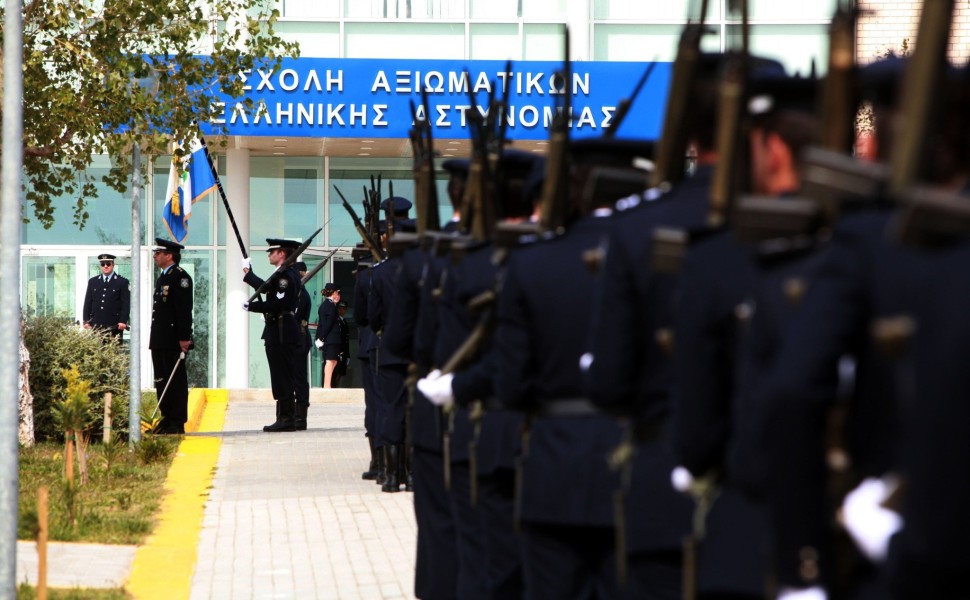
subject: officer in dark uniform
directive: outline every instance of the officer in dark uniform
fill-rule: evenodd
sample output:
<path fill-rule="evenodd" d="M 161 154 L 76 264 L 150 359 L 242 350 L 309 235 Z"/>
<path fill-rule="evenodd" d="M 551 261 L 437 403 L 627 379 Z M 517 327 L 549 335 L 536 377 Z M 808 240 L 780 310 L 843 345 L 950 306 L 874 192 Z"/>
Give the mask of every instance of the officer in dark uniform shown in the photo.
<path fill-rule="evenodd" d="M 167 434 L 184 434 L 184 424 L 187 420 L 188 385 L 185 355 L 192 347 L 192 325 L 193 289 L 191 276 L 179 266 L 183 245 L 156 237 L 156 246 L 153 250 L 154 265 L 161 271 L 155 283 L 149 345 L 152 356 L 155 386 L 162 418 L 153 432 Z"/>
<path fill-rule="evenodd" d="M 281 239 L 267 239 L 269 263 L 277 268 L 264 288 L 265 300 L 256 299 L 251 303 L 245 301 L 243 308 L 248 311 L 263 313 L 265 325 L 262 336 L 269 366 L 273 393 L 277 403 L 277 417 L 274 423 L 262 429 L 268 432 L 295 431 L 298 421 L 305 424 L 307 407 L 296 403 L 296 382 L 304 370 L 300 365 L 304 358 L 304 336 L 296 316 L 302 284 L 299 274 L 292 265 L 279 271 L 279 267 L 300 245 L 297 241 Z M 265 282 L 244 266 L 244 281 L 255 289 L 261 288 Z"/>
<path fill-rule="evenodd" d="M 413 205 L 411 201 L 403 197 L 398 196 L 394 196 L 385 199 L 381 202 L 380 209 L 383 216 L 389 208 L 393 215 L 394 220 L 409 219 L 409 212 Z"/>
<path fill-rule="evenodd" d="M 586 399 L 579 362 L 583 347 L 575 342 L 576 331 L 565 324 L 585 323 L 589 316 L 589 304 L 575 297 L 575 291 L 593 288 L 596 277 L 586 265 L 587 254 L 597 250 L 609 234 L 609 216 L 613 198 L 584 198 L 580 195 L 596 166 L 604 166 L 636 173 L 632 162 L 637 156 L 647 160 L 653 158 L 653 145 L 645 141 L 588 139 L 571 142 L 568 150 L 572 166 L 572 214 L 585 214 L 568 222 L 565 234 L 537 241 L 511 253 L 499 304 L 495 354 L 498 360 L 497 394 L 502 405 L 532 415 L 527 448 L 523 448 L 523 467 L 518 499 L 521 523 L 525 583 L 531 597 L 558 598 L 618 598 L 614 537 L 613 491 L 620 485 L 617 475 L 608 465 L 607 457 L 621 441 L 622 428 L 614 418 L 599 411 Z"/>
<path fill-rule="evenodd" d="M 376 338 L 367 320 L 367 311 L 370 288 L 370 268 L 373 263 L 370 253 L 365 249 L 358 247 L 354 251 L 358 263 L 355 271 L 356 283 L 354 289 L 354 319 L 358 333 L 358 347 L 357 358 L 360 363 L 362 385 L 364 392 L 365 408 L 364 421 L 365 435 L 368 441 L 371 456 L 368 469 L 362 473 L 362 480 L 378 480 L 380 474 L 383 470 L 383 447 L 378 446 L 377 421 L 378 399 L 374 372 L 375 366 L 370 360 L 371 352 L 376 346 Z"/>
<path fill-rule="evenodd" d="M 513 518 L 515 467 L 520 448 L 520 437 L 523 415 L 502 408 L 495 399 L 494 380 L 497 357 L 488 334 L 478 353 L 453 373 L 442 375 L 436 368 L 417 385 L 430 400 L 437 404 L 454 402 L 452 430 L 450 434 L 452 511 L 458 527 L 460 560 L 459 593 L 479 581 L 483 582 L 481 594 L 488 598 L 520 597 L 524 592 L 521 552 Z M 469 307 L 470 301 L 484 292 L 497 291 L 504 266 L 500 255 L 517 243 L 512 239 L 501 249 L 492 241 L 468 242 L 460 252 L 462 257 L 459 263 L 448 268 L 439 300 L 439 342 L 433 354 L 435 365 L 444 366 L 476 328 L 484 325 L 489 313 L 494 314 L 494 305 L 478 314 Z M 505 149 L 499 168 L 501 188 L 495 192 L 496 216 L 510 225 L 528 220 L 533 211 L 533 198 L 523 194 L 524 183 L 536 159 L 535 154 Z"/>
<path fill-rule="evenodd" d="M 671 227 L 691 231 L 706 229 L 712 176 L 717 159 L 714 140 L 718 78 L 722 56 L 701 54 L 698 75 L 687 97 L 689 120 L 686 137 L 698 153 L 695 173 L 665 193 L 661 188 L 653 188 L 618 203 L 613 215 L 605 263 L 594 292 L 589 345 L 591 352 L 583 358 L 591 401 L 602 409 L 635 421 L 638 441 L 627 493 L 626 541 L 629 576 L 623 591 L 633 597 L 679 598 L 681 591 L 681 544 L 690 527 L 691 502 L 670 488 L 670 474 L 675 465 L 670 443 L 668 415 L 670 409 L 672 381 L 669 351 L 662 342 L 664 331 L 670 331 L 676 277 L 652 268 L 654 228 Z"/>
<path fill-rule="evenodd" d="M 130 284 L 128 280 L 114 272 L 115 256 L 104 252 L 98 256 L 101 273 L 88 281 L 82 313 L 82 320 L 84 328 L 104 329 L 113 333 L 116 339 L 120 339 L 124 330 L 128 327 L 130 303 Z"/>
<path fill-rule="evenodd" d="M 340 335 L 340 340 L 338 354 L 338 360 L 334 370 L 332 382 L 332 387 L 340 387 L 340 383 L 343 377 L 347 375 L 349 363 L 350 333 L 349 325 L 346 320 L 345 316 L 349 307 L 348 302 L 341 300 L 336 303 L 338 314 L 337 324 Z"/>
<path fill-rule="evenodd" d="M 306 418 L 300 418 L 299 414 L 304 414 L 308 411 L 309 401 L 310 382 L 308 368 L 308 358 L 313 342 L 309 332 L 309 318 L 312 308 L 312 302 L 308 291 L 301 285 L 298 308 L 296 312 L 296 317 L 300 325 L 304 338 L 304 352 L 302 361 L 303 369 L 301 373 L 297 378 L 295 384 L 296 403 L 298 407 L 307 407 L 297 409 L 297 417 L 295 423 L 296 430 L 305 430 L 307 426 Z M 301 261 L 297 261 L 293 266 L 302 279 L 307 273 L 307 265 Z"/>
<path fill-rule="evenodd" d="M 757 385 L 757 378 L 773 355 L 771 348 L 799 298 L 784 299 L 783 282 L 809 282 L 818 256 L 813 244 L 784 244 L 780 236 L 767 245 L 742 245 L 733 229 L 724 229 L 690 248 L 680 283 L 674 329 L 674 371 L 678 393 L 672 410 L 673 440 L 678 460 L 705 489 L 693 485 L 693 493 L 706 495 L 698 501 L 717 497 L 705 519 L 704 533 L 697 559 L 696 585 L 698 598 L 765 598 L 768 575 L 769 534 L 767 509 L 742 491 L 764 471 L 749 457 L 738 456 L 739 437 L 750 431 L 745 422 L 750 416 L 743 406 L 746 388 Z M 776 198 L 797 192 L 800 182 L 796 159 L 815 133 L 815 83 L 812 79 L 792 78 L 773 71 L 765 74 L 752 73 L 749 89 L 748 114 L 753 192 Z M 747 329 L 753 310 L 758 312 L 759 335 Z M 757 343 L 742 343 L 744 338 L 757 338 Z"/>
<path fill-rule="evenodd" d="M 324 368 L 322 376 L 322 386 L 327 389 L 332 387 L 332 376 L 339 359 L 340 345 L 340 331 L 337 323 L 338 315 L 336 304 L 340 299 L 340 290 L 333 282 L 327 282 L 322 291 L 323 299 L 318 310 L 318 326 L 316 331 L 315 340 L 316 347 L 323 353 Z"/>
<path fill-rule="evenodd" d="M 413 396 L 410 408 L 410 433 L 414 505 L 418 533 L 415 574 L 415 597 L 430 600 L 456 597 L 459 566 L 454 519 L 448 494 L 445 488 L 442 447 L 442 427 L 446 418 L 418 389 L 412 389 Z M 437 255 L 446 242 L 440 240 L 406 250 L 402 257 L 396 285 L 396 297 L 383 335 L 389 349 L 411 361 L 415 376 L 424 376 L 430 369 L 437 325 L 435 292 L 446 259 Z M 457 211 L 467 175 L 468 161 L 464 159 L 449 159 L 441 165 L 450 175 L 447 190 L 455 215 L 444 227 L 445 232 L 455 232 L 458 226 Z"/>
<path fill-rule="evenodd" d="M 380 400 L 377 420 L 379 443 L 383 448 L 386 479 L 382 485 L 382 492 L 398 492 L 407 482 L 406 430 L 407 390 L 405 383 L 409 361 L 391 351 L 383 340 L 383 330 L 387 323 L 396 290 L 395 278 L 401 257 L 391 257 L 371 267 L 370 293 L 367 302 L 367 320 L 376 335 L 376 347 L 371 359 L 376 366 L 378 396 Z M 381 205 L 385 207 L 393 204 L 395 214 L 406 214 L 412 204 L 407 199 L 397 197 L 386 199 Z M 394 219 L 395 231 L 414 231 L 414 221 Z M 387 222 L 381 221 L 382 239 L 386 242 Z"/>

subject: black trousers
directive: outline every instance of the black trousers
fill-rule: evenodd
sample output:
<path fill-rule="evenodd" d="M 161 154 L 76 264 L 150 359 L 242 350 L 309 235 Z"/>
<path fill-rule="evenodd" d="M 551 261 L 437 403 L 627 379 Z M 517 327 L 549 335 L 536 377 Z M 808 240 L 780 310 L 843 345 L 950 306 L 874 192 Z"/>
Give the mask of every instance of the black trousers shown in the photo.
<path fill-rule="evenodd" d="M 458 574 L 458 598 L 465 600 L 487 599 L 489 597 L 486 590 L 487 582 L 486 572 L 487 562 L 484 527 L 479 511 L 470 505 L 470 477 L 468 462 L 451 462 L 451 487 L 449 495 L 452 510 L 455 520 L 457 536 L 457 555 L 459 563 Z"/>
<path fill-rule="evenodd" d="M 361 369 L 362 385 L 364 392 L 365 409 L 364 418 L 365 436 L 370 437 L 377 437 L 376 417 L 377 413 L 376 401 L 375 376 L 373 372 L 371 360 L 364 358 L 359 358 Z"/>
<path fill-rule="evenodd" d="M 274 344 L 265 346 L 265 351 L 270 372 L 272 392 L 275 400 L 294 402 L 296 398 L 297 383 L 302 372 L 305 380 L 306 369 L 305 364 L 301 370 L 301 363 L 304 359 L 303 347 L 299 344 Z"/>
<path fill-rule="evenodd" d="M 531 522 L 522 522 L 522 540 L 525 580 L 529 599 L 570 600 L 609 599 L 620 597 L 617 585 L 613 529 L 609 527 L 547 524 Z"/>
<path fill-rule="evenodd" d="M 159 408 L 164 420 L 173 424 L 182 425 L 187 421 L 188 384 L 187 379 L 186 360 L 182 360 L 175 369 L 181 351 L 177 349 L 152 349 L 151 354 L 154 373 L 154 380 L 157 396 L 160 401 Z M 163 392 L 171 376 L 171 381 L 163 397 Z"/>
<path fill-rule="evenodd" d="M 380 400 L 382 408 L 378 425 L 378 446 L 389 445 L 399 445 L 405 443 L 405 422 L 407 406 L 407 390 L 405 384 L 407 369 L 406 365 L 382 365 L 378 368 L 377 377 L 377 384 L 380 389 Z"/>
<path fill-rule="evenodd" d="M 485 534 L 486 566 L 486 588 L 491 599 L 524 598 L 525 587 L 522 564 L 522 553 L 521 538 L 515 530 L 514 521 L 515 487 L 515 471 L 507 469 L 499 469 L 487 475 L 478 475 L 477 506 L 482 518 Z"/>
<path fill-rule="evenodd" d="M 414 507 L 417 526 L 417 543 L 415 585 L 415 596 L 423 600 L 453 599 L 457 597 L 458 562 L 456 529 L 448 495 L 444 487 L 443 474 L 443 458 L 440 452 L 429 451 L 415 446 L 412 457 L 412 468 Z"/>

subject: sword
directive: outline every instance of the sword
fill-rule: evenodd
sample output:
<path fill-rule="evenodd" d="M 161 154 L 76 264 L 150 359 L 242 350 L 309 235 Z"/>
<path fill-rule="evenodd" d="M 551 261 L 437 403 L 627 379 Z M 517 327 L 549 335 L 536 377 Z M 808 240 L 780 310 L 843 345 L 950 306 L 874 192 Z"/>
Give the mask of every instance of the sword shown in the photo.
<path fill-rule="evenodd" d="M 154 420 L 155 416 L 159 409 L 160 404 L 168 390 L 173 379 L 176 371 L 181 363 L 185 358 L 185 352 L 180 352 L 179 357 L 174 366 L 163 390 L 149 419 L 150 422 Z"/>

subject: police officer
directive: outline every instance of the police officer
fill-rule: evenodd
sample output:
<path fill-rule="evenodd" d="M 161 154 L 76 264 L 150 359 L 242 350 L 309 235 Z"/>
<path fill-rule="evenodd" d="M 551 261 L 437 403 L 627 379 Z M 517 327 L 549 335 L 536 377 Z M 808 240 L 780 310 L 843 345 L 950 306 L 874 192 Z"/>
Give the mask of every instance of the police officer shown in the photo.
<path fill-rule="evenodd" d="M 179 266 L 183 245 L 156 237 L 156 245 L 152 252 L 155 265 L 161 271 L 155 283 L 149 345 L 152 356 L 155 386 L 162 418 L 153 432 L 165 434 L 184 434 L 184 424 L 187 418 L 188 385 L 185 355 L 192 347 L 192 326 L 193 288 L 191 276 Z"/>
<path fill-rule="evenodd" d="M 84 328 L 104 329 L 111 332 L 117 339 L 121 338 L 123 331 L 128 328 L 130 300 L 130 284 L 127 279 L 114 272 L 115 256 L 107 253 L 98 255 L 101 273 L 88 281 L 82 313 Z"/>
<path fill-rule="evenodd" d="M 341 300 L 340 289 L 333 282 L 327 282 L 322 292 L 324 298 L 318 310 L 318 325 L 315 337 L 315 345 L 323 354 L 324 366 L 322 384 L 324 388 L 332 388 L 332 378 L 339 358 L 341 336 L 338 324 L 338 312 L 336 304 Z"/>
<path fill-rule="evenodd" d="M 253 273 L 248 259 L 243 259 L 244 281 L 257 290 L 264 286 L 265 300 L 258 299 L 242 304 L 245 310 L 263 313 L 265 325 L 262 336 L 269 366 L 273 393 L 277 403 L 277 416 L 275 422 L 262 428 L 268 432 L 295 431 L 298 421 L 305 423 L 307 406 L 297 405 L 295 392 L 298 379 L 305 370 L 300 368 L 300 363 L 305 359 L 303 333 L 296 315 L 302 286 L 300 276 L 292 264 L 285 268 L 279 269 L 289 256 L 301 245 L 297 241 L 269 238 L 267 251 L 270 264 L 278 269 L 266 283 Z"/>
<path fill-rule="evenodd" d="M 371 275 L 370 268 L 374 263 L 368 250 L 357 246 L 353 252 L 357 262 L 357 267 L 354 272 L 356 281 L 354 289 L 354 318 L 358 333 L 358 347 L 357 358 L 360 362 L 362 386 L 364 391 L 365 408 L 364 419 L 365 435 L 368 441 L 370 452 L 370 462 L 367 470 L 362 473 L 362 480 L 376 480 L 379 484 L 383 484 L 380 478 L 383 471 L 383 448 L 378 443 L 377 416 L 379 399 L 376 384 L 375 366 L 370 359 L 372 349 L 376 348 L 376 336 L 373 332 L 367 319 Z"/>

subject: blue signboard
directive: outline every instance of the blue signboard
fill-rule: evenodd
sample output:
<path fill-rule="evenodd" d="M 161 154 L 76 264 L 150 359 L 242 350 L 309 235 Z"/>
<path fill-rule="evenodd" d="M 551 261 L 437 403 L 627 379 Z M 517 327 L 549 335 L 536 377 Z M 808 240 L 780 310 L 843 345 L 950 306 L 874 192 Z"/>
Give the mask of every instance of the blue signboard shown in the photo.
<path fill-rule="evenodd" d="M 222 118 L 216 122 L 226 125 L 231 135 L 252 136 L 406 138 L 412 123 L 411 102 L 420 107 L 422 90 L 428 94 L 429 116 L 436 138 L 467 138 L 468 110 L 487 111 L 489 91 L 501 98 L 503 85 L 508 94 L 508 138 L 515 140 L 547 140 L 555 107 L 562 104 L 564 90 L 571 93 L 573 138 L 601 135 L 609 124 L 619 103 L 630 95 L 649 64 L 630 62 L 573 62 L 571 79 L 564 87 L 560 61 L 514 61 L 508 70 L 506 61 L 354 59 L 297 58 L 284 60 L 278 70 L 256 70 L 239 75 L 245 79 L 246 95 L 256 108 L 247 110 L 242 102 L 227 100 L 221 103 Z M 617 135 L 624 137 L 659 138 L 671 69 L 670 63 L 658 63 L 635 100 Z"/>

